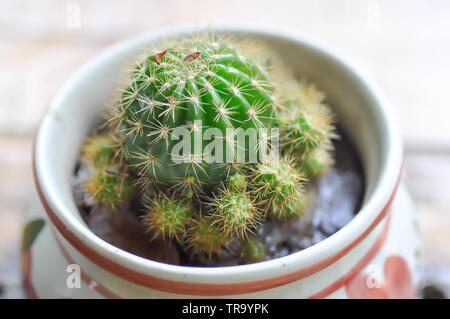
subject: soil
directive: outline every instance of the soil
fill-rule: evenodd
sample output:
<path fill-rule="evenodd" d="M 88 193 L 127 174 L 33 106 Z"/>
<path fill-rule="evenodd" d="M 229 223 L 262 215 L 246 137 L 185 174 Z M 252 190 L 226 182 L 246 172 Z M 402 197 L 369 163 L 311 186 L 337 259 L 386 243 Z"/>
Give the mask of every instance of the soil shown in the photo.
<path fill-rule="evenodd" d="M 364 192 L 364 178 L 360 159 L 355 148 L 343 131 L 339 130 L 340 140 L 334 141 L 335 163 L 332 168 L 315 180 L 310 182 L 308 187 L 309 201 L 307 211 L 301 219 L 285 221 L 267 221 L 262 224 L 254 237 L 263 243 L 267 260 L 282 257 L 312 246 L 330 236 L 346 225 L 360 209 Z M 129 208 L 118 208 L 114 211 L 110 209 L 93 208 L 93 203 L 81 189 L 82 184 L 90 173 L 89 167 L 79 165 L 76 169 L 73 185 L 75 200 L 86 223 L 97 236 L 117 247 L 142 257 L 166 263 L 190 266 L 229 266 L 241 264 L 240 251 L 240 243 L 234 243 L 230 251 L 225 251 L 221 258 L 206 258 L 192 257 L 186 249 L 176 242 L 169 242 L 158 239 L 151 241 L 153 234 L 146 232 L 144 227 L 139 220 L 142 208 L 137 200 L 131 204 Z"/>

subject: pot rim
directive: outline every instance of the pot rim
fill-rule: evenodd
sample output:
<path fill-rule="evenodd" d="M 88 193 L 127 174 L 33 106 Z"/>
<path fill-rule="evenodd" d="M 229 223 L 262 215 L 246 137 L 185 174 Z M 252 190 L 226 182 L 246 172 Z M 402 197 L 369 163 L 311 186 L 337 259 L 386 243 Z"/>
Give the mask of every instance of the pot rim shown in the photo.
<path fill-rule="evenodd" d="M 48 117 L 44 116 L 36 135 L 33 153 L 33 167 L 35 183 L 42 203 L 50 219 L 66 240 L 86 257 L 107 270 L 128 280 L 154 289 L 172 292 L 197 294 L 196 292 L 212 294 L 242 293 L 271 288 L 294 281 L 312 274 L 339 260 L 367 236 L 387 214 L 399 182 L 402 169 L 402 147 L 392 116 L 382 95 L 367 75 L 338 54 L 320 44 L 301 36 L 283 31 L 275 31 L 270 29 L 245 25 L 209 25 L 203 26 L 184 25 L 178 26 L 171 26 L 145 32 L 121 41 L 105 50 L 85 64 L 62 86 L 51 102 L 60 100 L 75 84 L 97 67 L 108 57 L 135 45 L 145 39 L 155 39 L 163 37 L 208 30 L 247 33 L 254 35 L 264 35 L 297 42 L 332 60 L 352 76 L 356 78 L 375 102 L 378 119 L 383 126 L 382 141 L 386 150 L 386 155 L 382 160 L 380 172 L 374 189 L 354 218 L 342 228 L 332 235 L 312 246 L 287 256 L 258 263 L 223 267 L 196 267 L 172 265 L 146 259 L 121 250 L 97 237 L 88 227 L 75 217 L 67 204 L 58 197 L 58 192 L 52 185 L 52 177 L 41 167 L 50 153 L 43 147 L 44 141 L 51 137 L 49 126 Z"/>

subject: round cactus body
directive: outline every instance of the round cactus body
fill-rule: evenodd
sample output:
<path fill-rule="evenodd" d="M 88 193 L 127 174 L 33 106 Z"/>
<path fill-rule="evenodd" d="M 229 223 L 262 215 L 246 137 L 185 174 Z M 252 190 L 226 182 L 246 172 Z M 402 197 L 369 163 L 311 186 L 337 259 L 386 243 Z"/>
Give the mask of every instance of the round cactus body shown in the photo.
<path fill-rule="evenodd" d="M 293 120 L 289 121 L 283 121 L 281 124 L 281 131 L 286 134 L 282 134 L 283 146 L 287 146 L 293 151 L 298 154 L 306 154 L 309 150 L 314 149 L 318 146 L 320 142 L 322 137 L 319 131 L 310 125 L 305 117 L 300 115 Z"/>
<path fill-rule="evenodd" d="M 92 176 L 83 184 L 83 188 L 95 201 L 97 205 L 104 206 L 114 207 L 116 206 L 125 203 L 130 200 L 134 192 L 134 186 L 131 178 L 128 176 L 122 173 L 119 167 L 114 165 L 110 165 L 103 168 L 95 168 Z"/>
<path fill-rule="evenodd" d="M 333 163 L 332 157 L 330 153 L 332 146 L 331 140 L 338 137 L 334 132 L 333 117 L 329 107 L 322 103 L 324 98 L 324 94 L 316 89 L 313 85 L 307 85 L 301 82 L 295 90 L 297 96 L 286 103 L 286 110 L 279 120 L 280 136 L 280 140 L 282 151 L 287 154 L 297 162 L 296 164 L 303 163 L 299 168 L 307 177 L 312 178 L 318 176 L 328 167 Z"/>
<path fill-rule="evenodd" d="M 284 217 L 286 214 L 286 209 L 290 206 L 292 201 L 303 192 L 303 175 L 287 160 L 275 160 L 270 162 L 258 165 L 253 174 L 252 184 L 254 188 L 253 192 L 257 199 L 265 203 L 269 214 L 280 217 Z"/>
<path fill-rule="evenodd" d="M 204 42 L 199 41 L 181 45 L 174 45 L 145 59 L 134 71 L 131 85 L 125 89 L 115 110 L 114 118 L 119 132 L 125 142 L 125 156 L 130 166 L 141 175 L 147 174 L 155 177 L 159 183 L 171 186 L 184 183 L 187 178 L 194 177 L 202 185 L 209 186 L 217 183 L 227 177 L 227 162 L 235 161 L 239 153 L 242 161 L 251 160 L 249 153 L 251 148 L 248 142 L 236 142 L 238 131 L 250 128 L 267 128 L 272 125 L 274 114 L 271 102 L 271 94 L 273 90 L 264 68 L 251 59 L 238 54 L 236 50 L 222 43 Z M 251 137 L 257 142 L 258 136 Z"/>
<path fill-rule="evenodd" d="M 190 230 L 187 239 L 187 244 L 192 250 L 194 254 L 202 255 L 206 255 L 210 257 L 214 254 L 221 256 L 223 249 L 228 249 L 228 236 L 208 219 L 202 216 L 194 220 L 194 225 Z"/>
<path fill-rule="evenodd" d="M 232 189 L 230 190 L 225 189 L 215 196 L 211 204 L 213 211 L 212 215 L 214 219 L 214 223 L 227 235 L 234 234 L 241 238 L 245 238 L 250 231 L 251 233 L 260 220 L 260 213 L 251 199 L 246 192 Z"/>
<path fill-rule="evenodd" d="M 252 239 L 254 240 L 250 240 L 244 244 L 243 249 L 242 247 L 241 258 L 242 262 L 246 264 L 250 263 L 254 263 L 263 261 L 266 259 L 266 255 L 265 251 L 264 246 L 260 241 L 256 240 Z"/>
<path fill-rule="evenodd" d="M 306 211 L 306 207 L 307 197 L 305 193 L 301 192 L 298 192 L 293 195 L 288 197 L 286 201 L 286 205 L 284 206 L 284 210 L 283 214 L 278 217 L 287 218 L 294 218 L 302 216 L 305 212 Z"/>
<path fill-rule="evenodd" d="M 116 153 L 116 146 L 114 141 L 111 137 L 104 135 L 100 135 L 98 136 L 94 136 L 87 139 L 82 148 L 82 161 L 88 164 L 99 166 L 103 166 L 111 163 Z"/>
<path fill-rule="evenodd" d="M 175 239 L 179 240 L 180 236 L 185 234 L 187 229 L 191 222 L 191 218 L 193 214 L 193 208 L 189 202 L 177 199 L 171 199 L 161 196 L 157 200 L 152 200 L 146 205 L 147 211 L 143 218 L 145 223 L 149 230 L 154 231 L 155 238 L 159 236 L 163 238 Z"/>
<path fill-rule="evenodd" d="M 310 152 L 305 156 L 301 162 L 301 166 L 302 170 L 308 178 L 314 178 L 320 175 L 329 167 L 333 164 L 333 159 L 331 155 L 329 150 L 324 147 L 318 147 Z"/>

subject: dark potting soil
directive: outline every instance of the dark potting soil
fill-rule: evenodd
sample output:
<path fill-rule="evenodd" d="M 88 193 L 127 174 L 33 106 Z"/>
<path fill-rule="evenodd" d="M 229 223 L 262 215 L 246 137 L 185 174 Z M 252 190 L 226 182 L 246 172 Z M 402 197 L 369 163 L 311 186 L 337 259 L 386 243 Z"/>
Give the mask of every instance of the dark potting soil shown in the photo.
<path fill-rule="evenodd" d="M 360 159 L 355 148 L 342 130 L 338 130 L 341 139 L 333 141 L 335 162 L 334 166 L 317 179 L 310 182 L 307 189 L 309 199 L 307 211 L 301 218 L 295 220 L 281 221 L 270 220 L 263 223 L 259 228 L 254 238 L 263 243 L 267 260 L 282 257 L 309 247 L 323 240 L 336 232 L 348 223 L 360 209 L 364 192 L 364 178 Z M 95 234 L 107 242 L 121 249 L 142 257 L 166 263 L 190 266 L 228 266 L 241 264 L 240 247 L 240 242 L 233 243 L 230 251 L 224 251 L 222 257 L 204 258 L 193 256 L 183 246 L 176 242 L 170 242 L 160 239 L 152 240 L 153 235 L 147 232 L 139 219 L 142 212 L 142 207 L 139 200 L 133 201 L 129 207 L 117 207 L 115 211 L 108 209 L 95 207 L 91 199 L 82 191 L 81 186 L 91 173 L 88 166 L 79 165 L 76 169 L 73 186 L 75 199 L 81 214 L 87 224 Z"/>

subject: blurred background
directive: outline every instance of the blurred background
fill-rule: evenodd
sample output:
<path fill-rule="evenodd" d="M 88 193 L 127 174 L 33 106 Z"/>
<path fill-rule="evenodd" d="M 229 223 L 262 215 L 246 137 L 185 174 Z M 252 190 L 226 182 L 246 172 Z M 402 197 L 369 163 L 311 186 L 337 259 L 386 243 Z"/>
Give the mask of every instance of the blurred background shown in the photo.
<path fill-rule="evenodd" d="M 375 79 L 393 108 L 405 145 L 405 179 L 416 201 L 419 222 L 424 242 L 424 277 L 428 283 L 435 283 L 445 290 L 450 286 L 450 118 L 450 1 L 426 0 L 419 1 L 395 0 L 378 1 L 340 0 L 293 1 L 229 0 L 225 1 L 209 0 L 184 1 L 180 0 L 74 0 L 0 0 L 0 298 L 19 298 L 23 296 L 20 284 L 19 249 L 22 217 L 33 188 L 31 172 L 31 148 L 34 133 L 49 101 L 64 81 L 85 62 L 116 41 L 157 27 L 180 23 L 244 23 L 297 33 L 322 43 L 362 68 Z"/>

